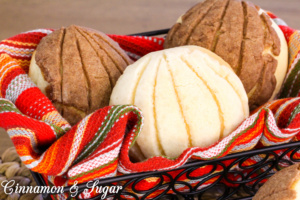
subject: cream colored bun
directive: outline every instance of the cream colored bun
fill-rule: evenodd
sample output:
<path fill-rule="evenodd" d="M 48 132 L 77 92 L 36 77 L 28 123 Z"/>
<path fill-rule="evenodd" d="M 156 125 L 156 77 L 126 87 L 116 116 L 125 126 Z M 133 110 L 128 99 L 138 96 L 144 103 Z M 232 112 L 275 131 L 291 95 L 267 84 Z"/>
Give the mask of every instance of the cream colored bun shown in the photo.
<path fill-rule="evenodd" d="M 31 79 L 39 88 L 42 92 L 42 93 L 46 94 L 46 89 L 49 85 L 49 83 L 45 80 L 43 75 L 42 74 L 40 67 L 36 64 L 35 57 L 36 51 L 34 51 L 32 57 L 29 69 L 29 73 L 28 74 Z"/>
<path fill-rule="evenodd" d="M 272 176 L 258 191 L 254 197 L 253 200 L 300 200 L 300 164 L 298 163 L 283 169 Z"/>
<path fill-rule="evenodd" d="M 235 74 L 229 65 L 217 55 L 203 48 L 195 46 L 183 46 L 155 52 L 153 52 L 143 57 L 133 64 L 128 66 L 114 88 L 110 100 L 110 105 L 125 104 L 133 104 L 141 109 L 145 119 L 143 128 L 137 139 L 136 143 L 141 150 L 146 158 L 163 155 L 174 158 L 180 155 L 186 148 L 195 146 L 200 147 L 206 147 L 213 144 L 233 131 L 249 114 L 248 102 L 247 95 L 240 80 Z"/>
<path fill-rule="evenodd" d="M 288 67 L 288 46 L 285 37 L 283 33 L 277 24 L 271 19 L 272 25 L 271 25 L 277 34 L 280 40 L 281 48 L 280 54 L 278 56 L 274 55 L 271 51 L 271 49 L 267 49 L 265 53 L 268 53 L 274 57 L 277 61 L 278 62 L 276 70 L 274 74 L 276 78 L 276 86 L 272 95 L 270 99 L 268 100 L 274 100 L 280 91 L 282 85 L 286 75 Z M 261 14 L 265 13 L 261 8 L 259 11 L 260 15 Z"/>

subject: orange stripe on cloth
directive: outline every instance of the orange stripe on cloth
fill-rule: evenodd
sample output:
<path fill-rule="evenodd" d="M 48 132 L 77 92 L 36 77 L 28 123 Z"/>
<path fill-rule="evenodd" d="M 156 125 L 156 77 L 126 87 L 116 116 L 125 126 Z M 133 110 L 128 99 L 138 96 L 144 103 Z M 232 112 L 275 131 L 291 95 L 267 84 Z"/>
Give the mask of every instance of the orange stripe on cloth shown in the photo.
<path fill-rule="evenodd" d="M 44 154 L 43 160 L 35 167 L 31 169 L 34 171 L 38 171 L 40 173 L 48 174 L 49 172 L 49 171 L 53 170 L 54 164 L 56 162 L 54 162 L 57 158 L 58 150 L 59 152 L 61 148 L 61 144 L 58 143 L 60 142 L 56 142 L 51 145 L 51 146 Z"/>
<path fill-rule="evenodd" d="M 253 129 L 249 129 L 251 130 L 247 131 L 247 134 L 243 134 L 243 137 L 239 137 L 238 144 L 238 145 L 245 144 L 246 144 L 254 138 L 262 133 L 264 127 L 265 121 L 265 117 L 263 116 L 264 117 L 260 117 L 258 121 L 257 122 L 257 123 Z"/>
<path fill-rule="evenodd" d="M 28 60 L 22 59 L 12 58 L 12 60 L 13 60 L 23 69 L 27 72 L 28 72 L 31 60 L 32 59 L 26 59 Z"/>
<path fill-rule="evenodd" d="M 3 43 L 8 43 L 16 45 L 24 46 L 35 47 L 37 46 L 37 43 L 30 43 L 17 41 L 6 39 L 8 40 L 2 40 Z"/>
<path fill-rule="evenodd" d="M 236 138 L 234 142 L 229 147 L 227 152 L 230 153 L 240 152 L 241 150 L 237 150 L 233 151 L 231 150 L 236 146 L 246 144 L 247 144 L 256 137 L 261 134 L 262 134 L 265 123 L 265 114 L 266 114 L 265 110 L 261 110 L 260 114 L 259 112 L 259 117 L 255 125 L 245 133 Z M 253 148 L 253 146 L 250 146 L 246 149 L 242 149 L 243 152 L 244 151 L 248 149 Z"/>
<path fill-rule="evenodd" d="M 269 142 L 280 143 L 287 141 L 288 141 L 292 138 L 295 136 L 293 136 L 285 138 L 274 137 L 272 133 L 269 131 L 267 127 L 265 127 L 264 134 L 264 135 L 268 140 Z M 269 144 L 265 143 L 263 143 L 264 145 L 269 146 Z"/>
<path fill-rule="evenodd" d="M 11 57 L 6 54 L 0 54 L 0 81 L 2 82 L 4 79 L 6 74 L 11 71 L 17 69 L 15 68 L 19 68 L 19 65 L 18 67 L 16 62 L 14 62 L 14 61 Z"/>
<path fill-rule="evenodd" d="M 40 155 L 36 153 L 30 148 L 28 148 L 30 141 L 28 140 L 26 139 L 28 138 L 23 138 L 23 141 L 20 140 L 20 138 L 14 137 L 13 139 L 12 137 L 12 142 L 14 143 L 16 150 L 20 156 L 20 157 L 23 156 L 30 156 L 34 158 L 34 159 L 38 159 L 40 156 Z M 29 163 L 31 163 L 30 161 Z"/>
<path fill-rule="evenodd" d="M 112 163 L 108 164 L 107 166 L 101 167 L 94 171 L 95 172 L 85 173 L 81 175 L 83 177 L 75 177 L 75 179 L 69 179 L 68 181 L 68 185 L 73 185 L 75 181 L 78 181 L 78 183 L 83 183 L 88 181 L 93 180 L 97 178 L 104 177 L 107 175 L 112 173 L 116 171 L 118 163 L 118 159 L 117 159 Z"/>
<path fill-rule="evenodd" d="M 61 116 L 60 115 L 57 111 L 58 110 L 53 110 L 55 111 L 52 111 L 44 115 L 43 116 L 41 120 L 43 121 L 47 121 L 47 122 L 55 125 L 59 127 L 62 127 L 68 125 L 68 122 L 65 120 L 61 120 Z"/>

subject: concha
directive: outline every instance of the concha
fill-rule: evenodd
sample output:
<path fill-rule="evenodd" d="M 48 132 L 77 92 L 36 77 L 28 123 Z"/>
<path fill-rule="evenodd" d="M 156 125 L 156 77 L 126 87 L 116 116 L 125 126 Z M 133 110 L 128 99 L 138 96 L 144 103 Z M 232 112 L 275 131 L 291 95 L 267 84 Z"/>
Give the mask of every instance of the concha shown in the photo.
<path fill-rule="evenodd" d="M 280 29 L 268 15 L 263 10 L 249 2 L 237 0 L 207 0 L 196 5 L 179 18 L 177 22 L 171 29 L 167 35 L 164 45 L 165 49 L 185 45 L 197 45 L 208 49 L 214 52 L 226 61 L 240 78 L 244 86 L 248 96 L 250 109 L 252 110 L 275 98 L 279 92 L 287 72 L 288 62 L 288 50 L 286 41 L 284 35 Z"/>
<path fill-rule="evenodd" d="M 32 57 L 29 73 L 30 77 L 44 93 L 52 100 L 53 104 L 66 120 L 73 125 L 90 113 L 100 108 L 108 105 L 113 86 L 126 67 L 132 62 L 125 52 L 121 49 L 117 43 L 101 32 L 73 25 L 66 28 L 60 28 L 42 39 Z"/>
<path fill-rule="evenodd" d="M 119 79 L 113 90 L 110 101 L 110 105 L 123 104 L 132 104 L 140 108 L 145 118 L 143 129 L 137 139 L 135 148 L 140 148 L 143 155 L 147 158 L 161 155 L 173 158 L 179 156 L 187 147 L 206 147 L 211 145 L 231 133 L 249 114 L 248 99 L 244 88 L 240 80 L 228 64 L 218 56 L 206 49 L 195 46 L 183 46 L 155 52 L 146 55 L 133 64 L 127 67 L 123 74 Z"/>

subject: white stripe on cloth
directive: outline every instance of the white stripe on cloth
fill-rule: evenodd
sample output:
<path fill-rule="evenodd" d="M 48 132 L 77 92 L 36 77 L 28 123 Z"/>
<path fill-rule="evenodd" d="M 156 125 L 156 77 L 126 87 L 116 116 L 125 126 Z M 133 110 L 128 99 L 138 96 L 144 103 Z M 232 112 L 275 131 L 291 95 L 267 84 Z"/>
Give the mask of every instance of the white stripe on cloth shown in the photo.
<path fill-rule="evenodd" d="M 33 162 L 29 164 L 26 164 L 26 167 L 30 169 L 31 169 L 37 166 L 43 159 L 45 154 L 42 154 L 38 160 L 36 160 Z"/>
<path fill-rule="evenodd" d="M 129 107 L 133 107 L 134 106 L 129 106 L 125 107 L 120 110 L 117 110 L 120 108 L 116 106 L 107 122 L 100 133 L 98 134 L 98 138 L 107 131 L 107 129 L 110 123 L 114 120 L 114 116 L 118 116 L 120 112 L 121 113 L 124 110 Z M 85 153 L 89 151 L 91 147 L 97 145 L 97 140 L 95 140 L 90 144 L 90 148 L 85 149 L 82 153 L 84 154 Z M 103 126 L 105 121 L 107 120 L 108 116 L 106 115 L 98 130 L 99 131 L 102 127 Z M 114 123 L 111 128 L 112 129 L 114 127 L 115 123 Z M 110 110 L 109 109 L 108 114 L 112 111 Z M 123 118 L 124 117 L 123 115 L 119 118 Z M 128 115 L 128 113 L 125 113 L 125 115 Z M 118 120 L 117 118 L 116 123 Z"/>
<path fill-rule="evenodd" d="M 10 51 L 6 49 L 0 49 L 0 53 L 5 53 L 11 56 L 16 56 L 23 57 L 27 58 L 26 57 L 28 58 L 32 56 L 32 54 L 17 53 Z"/>
<path fill-rule="evenodd" d="M 102 149 L 100 151 L 93 155 L 93 157 L 97 156 L 109 148 L 117 144 L 122 142 L 123 140 L 123 138 L 120 138 L 120 139 L 116 141 L 110 145 L 109 145 Z"/>
<path fill-rule="evenodd" d="M 25 52 L 32 52 L 36 49 L 24 48 L 18 48 L 13 46 L 2 44 L 0 44 L 0 50 L 2 48 L 6 48 L 10 49 L 14 51 Z"/>
<path fill-rule="evenodd" d="M 21 74 L 17 76 L 10 82 L 10 83 L 7 88 L 6 93 L 6 94 L 5 98 L 8 99 L 14 103 L 15 103 L 18 97 L 25 91 L 30 88 L 36 87 L 35 85 L 30 79 L 27 74 Z"/>
<path fill-rule="evenodd" d="M 60 174 L 57 175 L 61 175 L 65 173 L 68 169 L 74 160 L 76 155 L 77 155 L 79 147 L 80 146 L 83 139 L 82 134 L 83 136 L 84 132 L 88 119 L 90 119 L 91 113 L 90 115 L 84 118 L 79 124 L 74 136 L 72 144 L 70 151 L 69 158 L 68 156 L 67 162 L 64 167 Z"/>
<path fill-rule="evenodd" d="M 120 145 L 112 150 L 97 157 L 93 159 L 78 165 L 72 168 L 68 171 L 68 176 L 71 177 L 75 176 L 81 173 L 89 171 L 99 167 L 100 166 L 104 165 L 114 160 L 118 155 L 120 150 L 121 144 Z"/>
<path fill-rule="evenodd" d="M 37 32 L 48 34 L 49 34 L 53 32 L 52 30 L 44 29 L 37 29 L 33 30 L 24 32 L 21 33 L 23 34 Z"/>
<path fill-rule="evenodd" d="M 286 22 L 279 18 L 273 18 L 272 20 L 278 25 L 288 26 L 286 23 Z"/>
<path fill-rule="evenodd" d="M 21 129 L 16 128 L 14 129 L 8 129 L 7 132 L 11 138 L 16 137 L 14 136 L 18 137 L 21 136 L 29 138 L 31 144 L 31 148 L 36 152 L 34 153 L 38 153 L 39 154 L 40 152 L 37 147 L 37 140 L 35 136 L 35 134 L 32 130 L 23 128 Z"/>
<path fill-rule="evenodd" d="M 134 53 L 127 51 L 126 50 L 127 55 L 137 60 L 140 58 L 142 57 Z"/>

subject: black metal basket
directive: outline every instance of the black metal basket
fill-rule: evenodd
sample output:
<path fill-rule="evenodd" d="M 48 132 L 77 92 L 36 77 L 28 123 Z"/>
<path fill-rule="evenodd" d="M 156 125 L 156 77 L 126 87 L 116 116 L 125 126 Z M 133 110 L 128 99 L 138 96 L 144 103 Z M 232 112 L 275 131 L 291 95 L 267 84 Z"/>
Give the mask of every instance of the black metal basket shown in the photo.
<path fill-rule="evenodd" d="M 163 192 L 152 199 L 170 199 L 174 200 L 183 199 L 189 200 L 197 198 L 206 200 L 211 199 L 229 199 L 250 200 L 255 194 L 264 181 L 276 172 L 281 169 L 283 165 L 288 166 L 296 162 L 300 162 L 300 160 L 294 158 L 295 153 L 300 150 L 300 142 L 294 142 L 285 144 L 262 148 L 228 155 L 222 158 L 205 161 L 196 161 L 190 162 L 179 168 L 167 171 L 163 171 L 147 172 L 125 175 L 109 178 L 99 180 L 98 186 L 109 186 L 116 182 L 125 182 L 121 190 L 116 194 L 109 194 L 107 198 L 111 197 L 114 199 L 124 199 L 123 194 L 133 199 L 146 199 L 154 192 L 163 188 Z M 140 190 L 135 186 L 143 180 L 152 177 L 158 178 L 159 183 L 147 190 Z M 208 173 L 199 177 L 194 177 L 190 174 L 201 167 L 209 166 L 212 170 Z M 150 36 L 159 35 L 167 33 L 169 29 L 133 34 L 131 35 Z M 44 179 L 39 173 L 31 172 L 38 185 L 42 186 L 46 186 Z M 248 166 L 244 165 L 245 162 L 256 155 L 262 158 L 258 163 Z M 183 175 L 192 180 L 198 180 L 197 184 L 193 186 L 188 182 L 183 181 L 179 179 Z M 78 187 L 78 195 L 86 189 L 86 184 L 80 184 Z M 177 190 L 177 185 L 183 185 L 189 189 L 184 192 Z M 173 177 L 168 173 L 177 170 L 182 170 L 177 176 Z M 200 187 L 212 178 L 216 181 L 205 187 Z M 49 193 L 44 193 L 43 196 L 46 200 L 51 199 Z M 70 187 L 64 187 L 64 193 L 70 193 Z M 88 200 L 92 200 L 101 199 L 101 193 L 99 195 Z M 232 176 L 239 177 L 233 181 Z M 280 150 L 280 155 L 274 152 Z M 243 170 L 247 170 L 247 174 L 243 173 Z M 74 199 L 80 199 L 77 195 Z M 229 183 L 225 185 L 224 180 Z M 164 182 L 167 177 L 168 181 Z M 221 168 L 223 170 L 216 170 Z M 224 163 L 226 160 L 226 166 Z"/>

